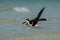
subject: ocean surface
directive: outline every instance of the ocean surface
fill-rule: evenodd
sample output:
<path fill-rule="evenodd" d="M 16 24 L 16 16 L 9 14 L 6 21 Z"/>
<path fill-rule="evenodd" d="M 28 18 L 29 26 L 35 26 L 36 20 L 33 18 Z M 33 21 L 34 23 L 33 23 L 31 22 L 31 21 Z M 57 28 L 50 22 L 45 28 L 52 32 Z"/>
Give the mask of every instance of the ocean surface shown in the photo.
<path fill-rule="evenodd" d="M 60 0 L 0 0 L 0 40 L 60 40 Z M 48 20 L 46 21 L 39 21 L 37 25 L 39 26 L 35 27 L 31 27 L 27 26 L 24 24 L 22 24 L 23 20 L 27 18 L 31 20 L 32 19 L 34 18 L 38 15 L 39 11 L 44 7 L 46 7 L 41 17 L 41 18 L 45 18 Z"/>

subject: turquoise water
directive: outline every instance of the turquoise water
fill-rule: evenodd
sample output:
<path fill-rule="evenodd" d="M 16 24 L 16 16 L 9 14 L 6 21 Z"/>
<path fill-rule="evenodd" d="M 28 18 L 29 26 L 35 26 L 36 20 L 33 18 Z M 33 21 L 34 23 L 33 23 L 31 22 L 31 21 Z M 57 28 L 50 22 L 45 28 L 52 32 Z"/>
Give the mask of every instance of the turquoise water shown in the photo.
<path fill-rule="evenodd" d="M 60 1 L 58 0 L 0 0 L 0 36 L 1 34 L 0 39 L 3 40 L 59 40 L 60 38 Z M 46 7 L 46 8 L 43 13 L 41 17 L 42 18 L 47 18 L 48 20 L 49 21 L 44 21 L 38 22 L 37 26 L 38 25 L 40 26 L 36 27 L 29 27 L 25 25 L 22 24 L 22 21 L 26 18 L 32 19 L 37 16 L 37 15 L 42 8 L 42 7 Z M 51 35 L 53 36 L 50 36 Z"/>

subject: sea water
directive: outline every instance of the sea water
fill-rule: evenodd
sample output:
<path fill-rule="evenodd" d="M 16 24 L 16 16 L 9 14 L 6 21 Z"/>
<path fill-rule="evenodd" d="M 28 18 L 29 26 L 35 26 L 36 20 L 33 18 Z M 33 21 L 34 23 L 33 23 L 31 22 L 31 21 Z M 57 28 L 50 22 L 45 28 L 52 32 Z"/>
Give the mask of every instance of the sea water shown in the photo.
<path fill-rule="evenodd" d="M 60 1 L 58 0 L 0 0 L 0 40 L 60 40 Z M 45 18 L 48 20 L 46 21 L 39 21 L 37 25 L 39 26 L 36 27 L 31 27 L 27 26 L 24 24 L 22 24 L 23 20 L 27 18 L 31 20 L 32 19 L 36 17 L 37 16 L 39 12 L 43 7 L 46 7 L 45 10 L 44 9 L 42 16 L 41 14 L 41 18 Z"/>

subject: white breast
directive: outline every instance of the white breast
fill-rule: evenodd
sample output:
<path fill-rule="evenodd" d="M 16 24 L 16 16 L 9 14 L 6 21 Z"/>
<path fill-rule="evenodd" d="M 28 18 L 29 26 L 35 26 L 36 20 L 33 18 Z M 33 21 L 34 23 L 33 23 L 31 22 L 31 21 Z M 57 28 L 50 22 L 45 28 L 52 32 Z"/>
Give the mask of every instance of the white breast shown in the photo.
<path fill-rule="evenodd" d="M 29 21 L 27 21 L 25 22 L 28 23 L 29 26 Z"/>

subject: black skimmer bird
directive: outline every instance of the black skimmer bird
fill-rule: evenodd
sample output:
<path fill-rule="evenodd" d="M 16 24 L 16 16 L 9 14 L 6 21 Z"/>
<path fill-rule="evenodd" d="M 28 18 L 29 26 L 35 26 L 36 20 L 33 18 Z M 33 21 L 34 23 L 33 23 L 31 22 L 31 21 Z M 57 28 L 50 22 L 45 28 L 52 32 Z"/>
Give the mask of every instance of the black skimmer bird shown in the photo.
<path fill-rule="evenodd" d="M 45 7 L 43 7 L 37 16 L 36 18 L 35 16 L 35 18 L 31 20 L 27 19 L 24 20 L 23 24 L 26 23 L 26 25 L 34 26 L 38 26 L 36 25 L 38 22 L 39 21 L 47 21 L 47 19 L 43 18 L 39 18 L 41 17 L 43 10 L 44 12 Z"/>

